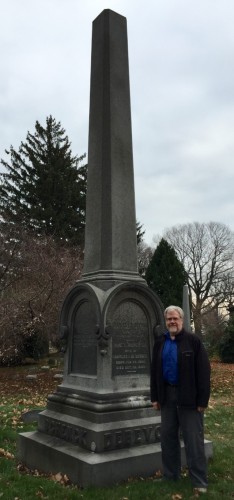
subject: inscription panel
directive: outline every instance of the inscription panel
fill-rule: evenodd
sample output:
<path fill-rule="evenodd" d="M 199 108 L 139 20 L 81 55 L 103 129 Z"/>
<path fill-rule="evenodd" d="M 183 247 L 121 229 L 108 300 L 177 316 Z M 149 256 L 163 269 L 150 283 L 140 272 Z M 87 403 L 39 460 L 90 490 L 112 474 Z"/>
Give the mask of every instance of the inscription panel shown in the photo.
<path fill-rule="evenodd" d="M 96 452 L 127 448 L 142 445 L 160 442 L 160 425 L 148 425 L 141 427 L 136 427 L 116 430 L 112 431 L 96 433 L 77 426 L 70 425 L 66 423 L 52 419 L 45 418 L 43 431 L 47 433 L 48 435 L 57 437 L 73 444 L 80 446 L 85 449 L 91 449 Z"/>
<path fill-rule="evenodd" d="M 112 376 L 136 374 L 149 374 L 150 362 L 149 337 L 147 316 L 141 305 L 130 300 L 126 300 L 119 304 L 113 314 L 113 318 L 111 320 L 112 342 Z"/>
<path fill-rule="evenodd" d="M 90 375 L 97 375 L 97 340 L 95 330 L 96 332 L 96 316 L 91 303 L 87 301 L 83 301 L 77 309 L 74 316 L 73 333 L 71 355 L 71 373 Z"/>
<path fill-rule="evenodd" d="M 46 418 L 44 421 L 44 431 L 51 436 L 54 436 L 80 446 L 87 449 L 87 431 L 83 428 L 76 426 L 69 425 L 65 423 L 51 419 Z"/>
<path fill-rule="evenodd" d="M 142 445 L 159 442 L 160 438 L 161 428 L 159 424 L 154 426 L 148 426 L 136 428 L 120 430 L 113 432 L 104 433 L 104 451 L 114 450 L 115 449 Z"/>

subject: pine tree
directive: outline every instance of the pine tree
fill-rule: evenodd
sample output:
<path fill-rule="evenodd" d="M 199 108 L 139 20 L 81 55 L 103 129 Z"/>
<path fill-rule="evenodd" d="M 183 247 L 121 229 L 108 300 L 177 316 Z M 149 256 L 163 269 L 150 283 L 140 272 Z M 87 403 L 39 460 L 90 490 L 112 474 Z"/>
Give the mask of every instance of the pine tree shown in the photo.
<path fill-rule="evenodd" d="M 230 315 L 224 334 L 221 339 L 219 345 L 219 353 L 221 361 L 225 363 L 234 363 L 234 305 L 230 304 L 228 308 Z"/>
<path fill-rule="evenodd" d="M 38 234 L 52 235 L 57 240 L 74 244 L 83 244 L 84 238 L 87 165 L 79 166 L 85 155 L 80 157 L 72 156 L 70 143 L 60 122 L 59 123 L 50 115 L 46 120 L 45 128 L 36 120 L 34 135 L 28 132 L 25 142 L 21 142 L 18 152 L 11 146 L 10 151 L 6 151 L 10 156 L 10 162 L 0 160 L 8 173 L 1 174 L 0 185 L 0 217 L 9 223 L 19 224 L 28 231 L 32 231 Z"/>
<path fill-rule="evenodd" d="M 176 305 L 182 307 L 183 291 L 183 286 L 185 283 L 185 278 L 186 276 L 184 268 L 182 264 L 178 259 L 174 250 L 173 247 L 168 244 L 167 241 L 162 238 L 154 253 L 147 269 L 145 277 L 149 287 L 155 291 L 161 300 L 165 307 L 172 305 Z"/>
<path fill-rule="evenodd" d="M 137 245 L 143 241 L 144 233 L 145 235 L 145 230 L 143 228 L 143 224 L 141 224 L 137 219 L 136 224 L 136 231 L 137 241 Z"/>

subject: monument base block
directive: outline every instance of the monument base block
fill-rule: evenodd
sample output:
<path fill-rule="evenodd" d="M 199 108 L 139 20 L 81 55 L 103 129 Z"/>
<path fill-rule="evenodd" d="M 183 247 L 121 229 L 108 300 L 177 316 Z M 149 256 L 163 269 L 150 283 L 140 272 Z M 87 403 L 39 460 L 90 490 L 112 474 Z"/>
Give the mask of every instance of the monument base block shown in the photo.
<path fill-rule="evenodd" d="M 94 486 L 100 487 L 112 485 L 126 480 L 131 477 L 149 477 L 154 475 L 157 470 L 161 469 L 161 448 L 159 443 L 143 445 L 127 449 L 124 449 L 101 453 L 96 453 L 85 450 L 78 446 L 66 442 L 60 438 L 54 437 L 36 431 L 19 434 L 19 451 L 20 459 L 28 466 L 32 469 L 37 469 L 49 473 L 56 473 L 60 472 L 66 474 L 73 484 L 77 484 L 81 487 Z M 213 446 L 211 441 L 205 441 L 205 450 L 207 459 L 213 456 Z M 184 446 L 182 441 L 181 445 L 182 459 L 182 466 L 186 465 Z"/>

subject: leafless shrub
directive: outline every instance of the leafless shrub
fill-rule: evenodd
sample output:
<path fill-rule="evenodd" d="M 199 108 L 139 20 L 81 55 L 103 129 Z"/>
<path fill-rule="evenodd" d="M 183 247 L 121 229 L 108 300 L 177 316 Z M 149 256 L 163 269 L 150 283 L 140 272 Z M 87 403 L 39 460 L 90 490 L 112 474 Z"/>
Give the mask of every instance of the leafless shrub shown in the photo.
<path fill-rule="evenodd" d="M 50 237 L 36 238 L 18 230 L 18 234 L 10 235 L 1 256 L 1 277 L 0 328 L 0 364 L 15 364 L 21 361 L 28 351 L 36 357 L 48 348 L 48 342 L 56 343 L 57 339 L 58 318 L 61 305 L 67 291 L 80 277 L 83 264 L 83 253 L 78 247 L 61 246 Z"/>

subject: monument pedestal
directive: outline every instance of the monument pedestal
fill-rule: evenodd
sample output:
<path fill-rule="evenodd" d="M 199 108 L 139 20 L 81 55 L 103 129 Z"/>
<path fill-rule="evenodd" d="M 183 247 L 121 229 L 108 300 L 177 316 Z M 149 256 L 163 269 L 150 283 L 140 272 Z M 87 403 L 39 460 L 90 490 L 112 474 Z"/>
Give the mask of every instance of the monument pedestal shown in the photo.
<path fill-rule="evenodd" d="M 76 484 L 83 487 L 94 486 L 100 487 L 112 485 L 127 480 L 132 477 L 149 477 L 154 475 L 161 467 L 161 448 L 159 443 L 138 446 L 126 449 L 121 449 L 99 453 L 92 452 L 85 450 L 78 446 L 64 441 L 64 440 L 37 432 L 31 432 L 20 435 L 20 452 L 23 462 L 34 468 L 50 473 L 51 472 L 57 473 L 58 471 L 67 474 L 72 483 Z M 207 459 L 213 456 L 213 447 L 211 442 L 205 440 L 205 449 Z M 186 465 L 184 446 L 181 442 L 182 466 Z"/>
<path fill-rule="evenodd" d="M 37 432 L 38 433 L 31 433 L 21 434 L 21 450 L 27 450 L 28 454 L 24 453 L 24 463 L 30 462 L 30 466 L 46 472 L 59 472 L 66 473 L 73 483 L 83 487 L 92 486 L 96 486 L 100 487 L 113 485 L 132 477 L 148 477 L 155 474 L 161 465 L 161 450 L 159 444 L 140 446 L 130 449 L 121 449 L 98 454 L 90 452 L 72 444 L 69 444 L 58 438 L 49 437 Z"/>
<path fill-rule="evenodd" d="M 160 415 L 156 416 L 149 399 L 149 377 L 151 353 L 156 333 L 163 321 L 163 312 L 157 299 L 139 277 L 139 282 L 122 282 L 108 288 L 108 282 L 104 282 L 103 290 L 90 283 L 80 282 L 70 292 L 66 298 L 61 312 L 60 329 L 65 351 L 63 382 L 52 395 L 48 396 L 47 409 L 39 414 L 37 432 L 20 434 L 19 449 L 19 458 L 30 467 L 45 471 L 66 473 L 73 482 L 82 486 L 91 485 L 101 486 L 126 479 L 131 476 L 153 474 L 160 463 Z"/>

